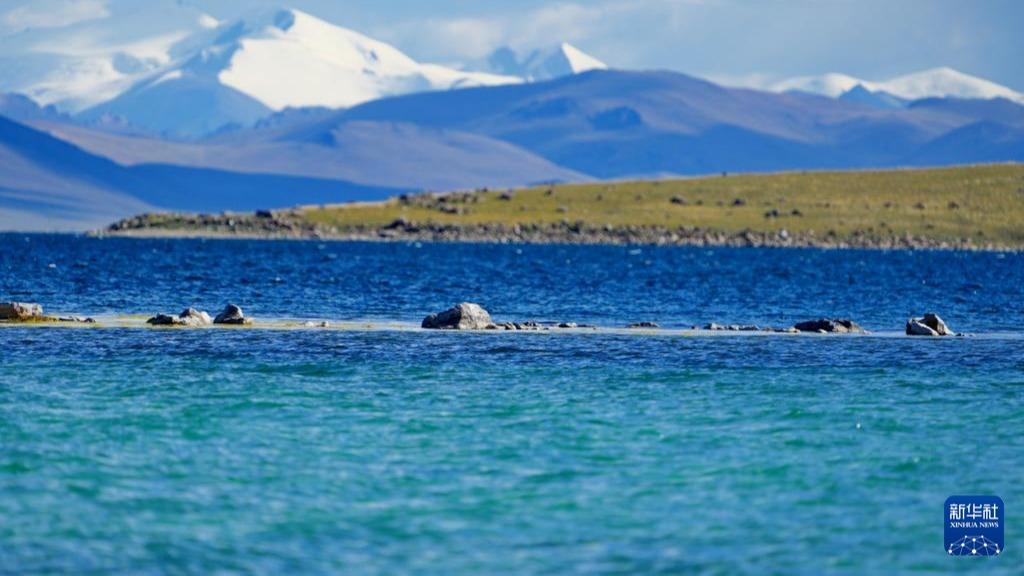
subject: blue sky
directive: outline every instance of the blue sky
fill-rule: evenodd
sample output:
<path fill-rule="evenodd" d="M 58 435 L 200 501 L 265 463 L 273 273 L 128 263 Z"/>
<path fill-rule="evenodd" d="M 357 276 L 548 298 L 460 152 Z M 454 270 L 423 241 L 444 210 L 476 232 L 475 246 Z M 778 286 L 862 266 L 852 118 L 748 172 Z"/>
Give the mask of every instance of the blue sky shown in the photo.
<path fill-rule="evenodd" d="M 938 66 L 948 66 L 1024 91 L 1024 36 L 1020 29 L 1024 19 L 1024 2 L 1017 0 L 605 0 L 554 2 L 538 0 L 499 1 L 493 0 L 386 0 L 364 1 L 309 0 L 177 0 L 197 6 L 219 18 L 229 19 L 259 7 L 292 6 L 392 43 L 418 59 L 446 63 L 470 62 L 502 44 L 525 49 L 569 41 L 618 68 L 666 68 L 714 78 L 775 78 L 837 71 L 873 80 Z M 40 18 L 71 19 L 140 8 L 139 0 L 0 0 L 0 16 L 26 18 L 44 10 Z"/>

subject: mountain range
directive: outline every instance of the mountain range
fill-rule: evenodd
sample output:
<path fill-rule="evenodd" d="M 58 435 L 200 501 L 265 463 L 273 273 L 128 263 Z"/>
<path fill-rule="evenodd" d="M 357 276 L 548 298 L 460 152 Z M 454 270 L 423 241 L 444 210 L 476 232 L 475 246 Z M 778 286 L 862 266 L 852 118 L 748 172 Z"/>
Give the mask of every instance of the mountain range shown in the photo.
<path fill-rule="evenodd" d="M 969 75 L 947 67 L 941 67 L 896 77 L 878 82 L 869 81 L 844 74 L 832 73 L 819 76 L 806 76 L 788 79 L 770 84 L 768 88 L 776 92 L 801 91 L 835 97 L 841 97 L 858 88 L 872 93 L 889 95 L 907 101 L 936 97 L 950 97 L 962 99 L 984 99 L 1003 98 L 1024 104 L 1024 95 L 1006 87 L 987 80 Z"/>
<path fill-rule="evenodd" d="M 509 47 L 503 47 L 494 51 L 487 60 L 486 67 L 495 73 L 522 78 L 527 81 L 535 81 L 548 80 L 594 70 L 601 70 L 609 68 L 606 64 L 568 43 L 564 42 L 557 47 L 545 50 L 534 50 L 523 57 Z"/>
<path fill-rule="evenodd" d="M 152 71 L 119 96 L 79 113 L 86 121 L 108 116 L 121 117 L 136 125 L 175 136 L 201 136 L 229 126 L 248 126 L 278 110 L 315 106 L 342 108 L 392 95 L 431 90 L 522 82 L 520 78 L 475 72 L 465 72 L 438 65 L 418 63 L 394 47 L 296 10 L 278 10 L 203 32 L 187 40 L 192 49 L 177 48 L 184 55 Z"/>
<path fill-rule="evenodd" d="M 878 83 L 842 76 L 797 79 L 762 90 L 731 88 L 675 72 L 613 70 L 567 43 L 521 55 L 507 49 L 494 53 L 482 73 L 416 62 L 393 47 L 295 10 L 276 10 L 227 24 L 190 12 L 183 32 L 159 40 L 137 40 L 144 50 L 93 50 L 85 60 L 110 63 L 116 73 L 91 78 L 81 68 L 54 66 L 49 76 L 25 72 L 41 64 L 28 59 L 19 77 L 2 77 L 6 90 L 30 93 L 0 96 L 0 229 L 86 229 L 143 210 L 224 211 L 379 198 L 409 191 L 521 186 L 535 183 L 756 171 L 912 166 L 1024 160 L 1024 108 L 1018 93 L 946 68 Z"/>

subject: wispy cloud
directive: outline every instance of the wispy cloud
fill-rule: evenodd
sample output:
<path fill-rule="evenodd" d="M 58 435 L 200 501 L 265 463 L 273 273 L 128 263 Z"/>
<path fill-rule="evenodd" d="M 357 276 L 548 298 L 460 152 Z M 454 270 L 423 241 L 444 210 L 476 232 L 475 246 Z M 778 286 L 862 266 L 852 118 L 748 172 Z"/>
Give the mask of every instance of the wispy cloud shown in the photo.
<path fill-rule="evenodd" d="M 622 39 L 626 30 L 655 30 L 665 33 L 685 25 L 688 12 L 722 0 L 603 0 L 594 2 L 560 2 L 542 5 L 530 10 L 511 12 L 491 13 L 484 17 L 437 18 L 392 24 L 373 30 L 374 34 L 399 45 L 420 58 L 431 60 L 474 60 L 482 58 L 501 46 L 509 46 L 522 52 L 566 42 L 582 44 L 584 48 L 598 47 L 599 56 L 612 55 L 611 61 L 631 62 L 637 55 L 628 53 L 629 47 L 643 44 Z"/>
<path fill-rule="evenodd" d="M 433 18 L 422 21 L 398 23 L 373 31 L 378 35 L 402 46 L 422 58 L 438 60 L 462 59 L 467 60 L 480 59 L 502 45 L 520 49 L 527 49 L 556 44 L 563 41 L 579 42 L 598 33 L 603 19 L 614 5 L 602 3 L 588 6 L 575 3 L 557 3 L 522 12 L 493 14 L 483 17 L 445 19 Z"/>
<path fill-rule="evenodd" d="M 0 18 L 0 27 L 9 31 L 18 31 L 34 28 L 59 28 L 86 21 L 102 19 L 110 16 L 107 0 L 33 0 L 3 14 Z"/>

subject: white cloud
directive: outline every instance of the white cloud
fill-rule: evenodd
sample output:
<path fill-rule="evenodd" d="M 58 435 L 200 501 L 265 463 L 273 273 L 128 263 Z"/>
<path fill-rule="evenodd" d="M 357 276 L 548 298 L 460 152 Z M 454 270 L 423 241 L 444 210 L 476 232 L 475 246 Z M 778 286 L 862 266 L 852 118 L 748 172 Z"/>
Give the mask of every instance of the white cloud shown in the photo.
<path fill-rule="evenodd" d="M 3 14 L 0 27 L 10 31 L 18 31 L 34 28 L 59 28 L 86 21 L 102 19 L 110 16 L 107 0 L 32 0 L 32 2 L 24 4 Z"/>
<path fill-rule="evenodd" d="M 720 85 L 741 88 L 748 88 L 760 90 L 769 90 L 782 79 L 776 75 L 757 73 L 752 73 L 748 74 L 710 74 L 705 76 L 706 79 Z"/>
<path fill-rule="evenodd" d="M 507 32 L 508 38 L 507 42 L 514 47 L 523 49 L 556 44 L 563 41 L 579 42 L 596 33 L 603 20 L 613 12 L 623 8 L 616 8 L 616 4 L 601 4 L 593 6 L 586 6 L 575 4 L 562 3 L 542 7 L 512 21 Z"/>
<path fill-rule="evenodd" d="M 419 59 L 441 61 L 482 59 L 498 47 L 507 46 L 522 50 L 555 45 L 563 41 L 580 42 L 595 34 L 600 27 L 601 21 L 615 4 L 601 4 L 589 6 L 573 3 L 558 3 L 523 12 L 490 15 L 486 17 L 435 18 L 392 25 L 372 31 L 375 35 L 399 45 Z"/>
<path fill-rule="evenodd" d="M 686 25 L 692 12 L 705 10 L 720 0 L 600 0 L 593 2 L 561 2 L 545 4 L 530 10 L 494 13 L 478 17 L 430 18 L 387 25 L 371 30 L 372 34 L 399 46 L 417 58 L 425 61 L 470 62 L 482 59 L 499 47 L 508 46 L 522 53 L 535 49 L 552 47 L 562 42 L 570 42 L 614 65 L 632 65 L 643 59 L 643 47 L 670 38 Z M 634 30 L 649 30 L 654 37 L 639 41 L 634 34 Z"/>
<path fill-rule="evenodd" d="M 439 45 L 450 48 L 449 54 L 460 58 L 480 58 L 487 54 L 503 41 L 505 32 L 500 24 L 492 20 L 473 18 L 459 18 L 446 20 L 435 20 L 427 23 L 427 27 L 433 37 L 432 41 L 436 41 Z"/>

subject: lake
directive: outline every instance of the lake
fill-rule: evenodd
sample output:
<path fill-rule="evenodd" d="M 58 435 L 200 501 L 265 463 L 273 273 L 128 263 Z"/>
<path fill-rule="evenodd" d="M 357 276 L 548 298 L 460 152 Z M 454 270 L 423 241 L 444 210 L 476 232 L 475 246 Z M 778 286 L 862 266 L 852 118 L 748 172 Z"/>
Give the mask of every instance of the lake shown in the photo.
<path fill-rule="evenodd" d="M 151 314 L 194 306 L 214 313 L 234 301 L 255 319 L 320 319 L 401 325 L 395 330 L 177 330 L 0 328 L 0 573 L 309 573 L 422 574 L 635 573 L 784 574 L 942 572 L 1019 573 L 1021 544 L 1011 519 L 1002 558 L 950 559 L 943 548 L 943 502 L 954 493 L 1000 495 L 1013 519 L 1024 493 L 1024 255 L 996 253 L 256 241 L 146 240 L 0 234 L 0 300 L 41 302 L 48 311 L 94 315 Z M 611 328 L 648 320 L 673 329 L 712 322 L 782 326 L 820 317 L 851 317 L 872 335 L 632 335 L 613 332 L 466 333 L 415 331 L 420 319 L 460 301 L 480 302 L 498 320 L 572 321 Z M 906 319 L 933 310 L 969 338 L 917 339 L 900 336 Z"/>

